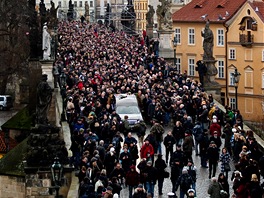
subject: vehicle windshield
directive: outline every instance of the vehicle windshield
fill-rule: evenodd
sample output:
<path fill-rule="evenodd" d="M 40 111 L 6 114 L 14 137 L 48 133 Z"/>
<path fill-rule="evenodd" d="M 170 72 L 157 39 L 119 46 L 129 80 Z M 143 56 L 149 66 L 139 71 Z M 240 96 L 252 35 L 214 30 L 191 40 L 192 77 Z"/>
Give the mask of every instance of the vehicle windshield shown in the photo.
<path fill-rule="evenodd" d="M 119 106 L 116 108 L 116 112 L 119 114 L 140 114 L 139 108 L 136 106 Z"/>

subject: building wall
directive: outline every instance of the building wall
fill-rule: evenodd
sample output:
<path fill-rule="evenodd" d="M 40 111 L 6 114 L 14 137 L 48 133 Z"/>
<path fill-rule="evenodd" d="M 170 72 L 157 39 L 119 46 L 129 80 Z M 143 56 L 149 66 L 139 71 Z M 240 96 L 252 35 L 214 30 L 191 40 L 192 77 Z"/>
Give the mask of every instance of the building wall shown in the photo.
<path fill-rule="evenodd" d="M 144 30 L 146 30 L 146 14 L 148 11 L 148 0 L 136 0 L 134 1 L 134 5 L 136 16 L 136 30 L 140 33 Z"/>
<path fill-rule="evenodd" d="M 228 73 L 232 73 L 234 68 L 233 64 L 241 74 L 241 75 L 238 87 L 238 108 L 241 112 L 245 120 L 258 121 L 262 121 L 263 117 L 263 110 L 262 106 L 263 98 L 263 86 L 264 62 L 263 58 L 264 54 L 264 27 L 263 22 L 258 16 L 254 9 L 247 3 L 242 7 L 242 8 L 235 19 L 231 24 L 229 28 L 228 39 Z M 241 26 L 245 26 L 243 22 L 240 26 L 243 17 L 251 17 L 257 21 L 257 31 L 249 30 L 246 26 L 244 31 L 240 30 Z M 254 39 L 252 45 L 242 46 L 239 38 L 239 34 L 247 34 L 247 32 L 251 32 L 251 35 L 254 35 Z M 230 92 L 229 97 L 231 98 L 235 98 L 235 92 L 234 87 L 230 86 L 230 79 L 228 82 Z M 236 53 L 236 59 L 231 60 L 229 56 L 231 49 L 235 49 Z"/>
<path fill-rule="evenodd" d="M 173 26 L 174 26 L 174 30 L 180 31 L 180 38 L 177 44 L 176 51 L 176 57 L 179 61 L 180 58 L 180 63 L 181 67 L 180 71 L 183 72 L 187 69 L 188 74 L 192 76 L 193 78 L 197 79 L 198 77 L 198 72 L 194 71 L 194 73 L 192 73 L 189 67 L 189 59 L 194 59 L 194 63 L 196 67 L 196 62 L 203 59 L 202 54 L 203 56 L 203 38 L 201 35 L 201 30 L 202 32 L 205 26 L 205 23 L 174 23 Z M 224 61 L 223 62 L 224 66 L 225 64 L 225 41 L 223 46 L 219 46 L 217 43 L 217 32 L 220 28 L 225 33 L 225 29 L 222 24 L 211 24 L 210 27 L 214 34 L 214 56 L 217 61 Z M 193 29 L 194 31 L 194 44 L 190 44 L 189 41 L 189 32 Z M 223 87 L 225 86 L 225 80 L 224 76 L 219 77 L 217 74 L 216 78 Z M 172 34 L 172 37 L 171 39 L 172 41 L 175 34 Z M 218 62 L 217 62 L 216 66 L 218 69 Z"/>
<path fill-rule="evenodd" d="M 25 180 L 24 178 L 9 176 L 0 175 L 0 197 L 3 198 L 16 197 L 23 198 L 27 197 L 25 196 L 26 192 L 25 184 Z"/>

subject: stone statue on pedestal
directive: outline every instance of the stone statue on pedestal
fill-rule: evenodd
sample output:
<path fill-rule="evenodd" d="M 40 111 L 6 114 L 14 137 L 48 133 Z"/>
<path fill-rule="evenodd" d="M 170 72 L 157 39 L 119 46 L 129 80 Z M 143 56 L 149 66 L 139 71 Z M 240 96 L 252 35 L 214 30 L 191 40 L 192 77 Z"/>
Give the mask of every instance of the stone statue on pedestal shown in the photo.
<path fill-rule="evenodd" d="M 171 8 L 172 4 L 170 0 L 159 0 L 161 3 L 162 4 L 157 6 L 157 12 L 156 10 L 158 21 L 158 26 L 159 30 L 172 30 L 172 19 Z"/>
<path fill-rule="evenodd" d="M 89 9 L 89 5 L 87 1 L 85 3 L 85 13 L 84 17 L 85 15 L 85 19 L 88 23 L 89 21 L 89 15 L 90 17 Z"/>
<path fill-rule="evenodd" d="M 216 61 L 214 57 L 213 56 L 214 38 L 213 32 L 212 31 L 209 26 L 210 25 L 209 20 L 208 20 L 205 25 L 205 28 L 203 32 L 201 32 L 201 36 L 204 38 L 203 45 L 204 54 L 203 55 L 203 62 L 206 66 L 207 67 L 207 71 L 204 80 L 204 84 L 207 86 L 215 86 L 219 84 L 215 81 L 215 76 L 216 76 L 218 72 L 216 67 L 215 66 Z"/>
<path fill-rule="evenodd" d="M 49 13 L 48 20 L 49 28 L 53 28 L 57 26 L 58 21 L 57 16 L 57 11 L 59 7 L 58 5 L 55 9 L 55 5 L 53 1 L 50 1 L 51 7 Z"/>
<path fill-rule="evenodd" d="M 155 11 L 152 5 L 148 5 L 149 9 L 147 13 L 146 12 L 147 27 L 153 27 L 154 21 L 153 16 L 154 18 Z"/>
<path fill-rule="evenodd" d="M 39 124 L 43 125 L 47 125 L 48 123 L 48 112 L 51 104 L 52 96 L 52 89 L 49 85 L 47 81 L 47 74 L 43 74 L 42 77 L 42 81 L 38 84 L 37 89 L 37 95 L 36 114 L 36 124 L 39 125 Z"/>
<path fill-rule="evenodd" d="M 47 25 L 45 23 L 43 27 L 42 42 L 43 58 L 43 60 L 50 60 L 51 52 L 51 36 L 48 31 Z"/>
<path fill-rule="evenodd" d="M 204 37 L 203 43 L 203 47 L 204 51 L 203 58 L 205 60 L 214 60 L 213 55 L 214 38 L 213 33 L 209 26 L 209 21 L 207 21 L 205 27 L 204 31 L 202 32 L 201 33 L 202 37 Z"/>

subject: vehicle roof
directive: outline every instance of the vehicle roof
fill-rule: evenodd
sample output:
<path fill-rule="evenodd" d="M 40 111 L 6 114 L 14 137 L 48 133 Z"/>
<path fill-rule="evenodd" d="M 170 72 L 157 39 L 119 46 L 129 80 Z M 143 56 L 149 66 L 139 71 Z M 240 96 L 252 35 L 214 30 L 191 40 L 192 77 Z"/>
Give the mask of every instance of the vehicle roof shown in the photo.
<path fill-rule="evenodd" d="M 132 94 L 128 95 L 130 94 L 118 94 L 114 95 L 116 96 L 116 104 L 119 105 L 125 106 L 134 105 L 138 106 L 138 102 L 136 96 Z"/>

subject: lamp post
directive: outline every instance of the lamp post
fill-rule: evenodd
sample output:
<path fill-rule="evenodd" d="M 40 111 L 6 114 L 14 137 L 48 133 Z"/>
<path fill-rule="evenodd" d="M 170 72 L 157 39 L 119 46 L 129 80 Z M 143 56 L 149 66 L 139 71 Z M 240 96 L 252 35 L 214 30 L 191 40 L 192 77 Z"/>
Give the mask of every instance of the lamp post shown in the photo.
<path fill-rule="evenodd" d="M 232 76 L 234 80 L 235 90 L 235 95 L 236 105 L 236 109 L 238 109 L 238 105 L 237 92 L 239 82 L 241 74 L 237 71 L 237 69 L 236 67 L 234 73 L 231 73 Z"/>
<path fill-rule="evenodd" d="M 52 180 L 55 185 L 55 187 L 54 187 L 56 191 L 56 198 L 59 198 L 59 191 L 61 183 L 62 178 L 62 174 L 63 168 L 59 161 L 59 158 L 57 157 L 54 158 L 54 162 L 51 166 L 51 168 Z"/>
<path fill-rule="evenodd" d="M 62 72 L 60 76 L 60 85 L 62 100 L 62 110 L 61 117 L 61 121 L 66 121 L 65 112 L 65 100 L 64 102 L 65 98 L 66 90 L 65 84 L 66 86 L 66 75 L 62 69 Z"/>
<path fill-rule="evenodd" d="M 174 66 L 176 66 L 176 49 L 178 41 L 175 35 L 174 38 L 172 41 L 174 49 Z"/>

